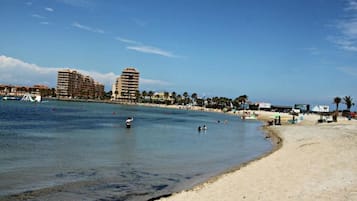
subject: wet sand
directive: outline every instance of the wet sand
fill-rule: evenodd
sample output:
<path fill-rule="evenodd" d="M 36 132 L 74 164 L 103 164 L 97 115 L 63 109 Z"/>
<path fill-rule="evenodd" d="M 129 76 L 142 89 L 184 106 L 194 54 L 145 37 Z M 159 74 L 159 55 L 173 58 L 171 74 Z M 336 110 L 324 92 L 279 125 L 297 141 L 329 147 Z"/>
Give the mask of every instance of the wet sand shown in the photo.
<path fill-rule="evenodd" d="M 293 125 L 273 126 L 268 128 L 277 135 L 282 138 L 283 144 L 281 148 L 267 156 L 255 161 L 250 162 L 247 166 L 243 166 L 238 170 L 222 175 L 199 186 L 193 189 L 177 193 L 169 197 L 160 199 L 171 201 L 203 201 L 211 200 L 218 201 L 227 200 L 225 201 L 250 200 L 280 201 L 291 200 L 297 201 L 306 200 L 316 200 L 357 201 L 357 120 L 349 121 L 341 117 L 337 123 L 327 123 L 317 124 L 318 115 L 305 115 L 303 121 L 298 124 Z M 272 113 L 262 112 L 259 115 L 262 120 L 268 120 L 272 118 Z M 284 116 L 285 120 L 290 116 Z"/>

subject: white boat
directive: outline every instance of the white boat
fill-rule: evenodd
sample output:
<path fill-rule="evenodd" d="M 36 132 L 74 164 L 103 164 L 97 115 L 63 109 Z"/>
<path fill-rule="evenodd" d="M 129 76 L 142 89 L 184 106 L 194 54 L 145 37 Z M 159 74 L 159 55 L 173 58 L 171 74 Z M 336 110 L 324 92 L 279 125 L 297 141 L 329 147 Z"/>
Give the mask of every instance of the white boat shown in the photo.
<path fill-rule="evenodd" d="M 10 100 L 19 100 L 19 98 L 14 96 L 5 96 L 1 99 L 5 101 Z"/>

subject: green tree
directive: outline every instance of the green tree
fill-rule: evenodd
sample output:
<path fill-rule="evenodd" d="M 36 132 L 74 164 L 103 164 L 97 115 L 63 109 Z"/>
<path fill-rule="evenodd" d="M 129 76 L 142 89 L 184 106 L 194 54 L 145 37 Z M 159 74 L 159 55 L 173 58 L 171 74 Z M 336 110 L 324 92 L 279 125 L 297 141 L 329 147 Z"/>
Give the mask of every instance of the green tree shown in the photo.
<path fill-rule="evenodd" d="M 197 97 L 198 97 L 197 93 L 192 93 L 191 97 L 194 102 L 197 102 Z"/>
<path fill-rule="evenodd" d="M 145 91 L 142 91 L 142 95 L 144 99 L 148 94 L 147 91 L 143 90 Z"/>
<path fill-rule="evenodd" d="M 238 102 L 241 104 L 245 104 L 248 100 L 248 96 L 246 95 L 242 95 L 238 97 Z"/>
<path fill-rule="evenodd" d="M 148 92 L 144 90 L 141 92 L 141 102 L 144 102 L 145 104 L 146 100 L 147 95 L 148 97 Z"/>
<path fill-rule="evenodd" d="M 169 92 L 165 91 L 164 94 L 164 98 L 166 101 L 169 97 Z"/>
<path fill-rule="evenodd" d="M 189 99 L 188 96 L 189 98 L 188 92 L 184 92 L 183 94 L 184 100 L 184 104 L 188 104 L 189 103 Z"/>
<path fill-rule="evenodd" d="M 182 95 L 178 94 L 177 97 L 177 102 L 180 106 L 182 103 Z"/>
<path fill-rule="evenodd" d="M 154 92 L 153 91 L 149 91 L 148 94 L 148 95 L 150 99 L 150 103 L 152 103 L 152 97 L 154 94 Z"/>
<path fill-rule="evenodd" d="M 176 92 L 172 92 L 171 95 L 173 99 L 173 103 L 176 104 L 177 100 L 177 96 Z"/>
<path fill-rule="evenodd" d="M 240 95 L 242 96 L 237 97 L 233 100 L 233 104 L 234 106 L 239 108 L 242 104 L 245 104 L 248 100 L 248 96 L 246 95 Z"/>
<path fill-rule="evenodd" d="M 345 96 L 343 99 L 345 105 L 346 103 L 347 110 L 351 111 L 350 110 L 353 105 L 354 106 L 353 100 L 350 96 Z"/>
<path fill-rule="evenodd" d="M 185 92 L 181 95 L 185 98 L 189 97 L 188 96 L 188 92 Z"/>
<path fill-rule="evenodd" d="M 115 98 L 116 100 L 119 92 L 117 90 L 114 92 L 115 94 L 114 100 Z"/>
<path fill-rule="evenodd" d="M 140 91 L 138 90 L 136 90 L 135 93 L 135 101 L 138 102 L 139 102 L 141 95 Z"/>
<path fill-rule="evenodd" d="M 56 89 L 55 88 L 51 88 L 51 95 L 52 97 L 56 97 Z"/>

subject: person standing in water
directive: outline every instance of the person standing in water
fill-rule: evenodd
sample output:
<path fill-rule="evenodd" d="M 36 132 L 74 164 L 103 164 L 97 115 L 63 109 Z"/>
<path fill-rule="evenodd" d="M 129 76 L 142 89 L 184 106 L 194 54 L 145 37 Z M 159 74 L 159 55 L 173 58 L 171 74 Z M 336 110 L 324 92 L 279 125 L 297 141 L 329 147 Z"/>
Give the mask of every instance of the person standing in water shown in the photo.
<path fill-rule="evenodd" d="M 131 122 L 133 121 L 133 117 L 128 117 L 125 123 L 126 123 L 126 127 L 129 128 L 131 127 Z"/>

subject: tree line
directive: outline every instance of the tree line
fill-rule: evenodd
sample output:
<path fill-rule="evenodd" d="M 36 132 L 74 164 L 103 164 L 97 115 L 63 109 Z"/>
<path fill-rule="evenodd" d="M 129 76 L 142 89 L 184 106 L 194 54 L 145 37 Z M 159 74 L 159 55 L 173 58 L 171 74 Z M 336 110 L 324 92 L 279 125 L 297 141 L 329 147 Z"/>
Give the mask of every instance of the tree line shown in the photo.
<path fill-rule="evenodd" d="M 159 94 L 152 91 L 147 91 L 145 90 L 141 92 L 139 91 L 136 92 L 136 102 L 141 103 L 165 104 L 168 105 L 188 105 L 199 106 L 209 108 L 227 110 L 231 110 L 234 108 L 238 108 L 249 100 L 247 95 L 241 95 L 233 99 L 225 97 L 217 97 L 219 96 L 211 97 L 199 97 L 197 93 L 188 94 L 188 92 L 184 92 L 180 94 L 176 92 L 163 92 L 163 97 L 160 98 Z"/>
<path fill-rule="evenodd" d="M 333 101 L 334 103 L 335 105 L 336 103 L 336 111 L 339 111 L 339 105 L 341 102 L 346 105 L 346 110 L 350 111 L 352 106 L 356 105 L 355 104 L 353 101 L 352 97 L 350 96 L 346 96 L 342 98 L 340 97 L 335 97 Z"/>

